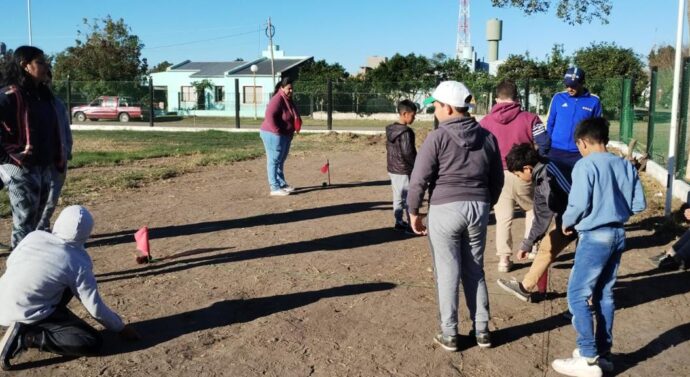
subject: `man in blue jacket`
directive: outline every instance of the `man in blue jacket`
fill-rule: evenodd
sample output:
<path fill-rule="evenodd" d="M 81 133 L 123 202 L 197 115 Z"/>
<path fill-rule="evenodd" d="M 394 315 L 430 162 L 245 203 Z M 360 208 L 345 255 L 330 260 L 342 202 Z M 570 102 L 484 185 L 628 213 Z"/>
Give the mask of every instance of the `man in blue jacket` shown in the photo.
<path fill-rule="evenodd" d="M 551 147 L 548 156 L 551 161 L 557 164 L 562 171 L 569 176 L 575 164 L 581 157 L 575 142 L 574 135 L 575 127 L 584 120 L 602 116 L 602 108 L 599 98 L 591 93 L 584 87 L 585 79 L 585 73 L 581 68 L 571 67 L 566 71 L 563 82 L 567 90 L 555 94 L 551 101 L 547 123 L 547 131 L 551 140 Z"/>

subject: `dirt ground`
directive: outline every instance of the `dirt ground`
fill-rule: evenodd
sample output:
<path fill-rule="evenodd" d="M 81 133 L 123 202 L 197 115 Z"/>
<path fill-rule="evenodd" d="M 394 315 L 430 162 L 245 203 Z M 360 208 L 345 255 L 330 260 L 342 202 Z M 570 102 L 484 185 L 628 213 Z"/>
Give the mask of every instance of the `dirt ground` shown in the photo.
<path fill-rule="evenodd" d="M 292 153 L 285 168 L 289 183 L 299 188 L 294 196 L 269 198 L 263 159 L 206 168 L 141 188 L 115 192 L 103 192 L 87 201 L 98 223 L 89 245 L 103 298 L 144 336 L 142 341 L 127 344 L 108 332 L 103 356 L 70 360 L 29 350 L 14 361 L 20 369 L 7 375 L 26 376 L 475 376 L 557 376 L 549 365 L 554 358 L 568 356 L 575 346 L 574 331 L 562 313 L 568 310 L 564 293 L 573 255 L 571 246 L 551 269 L 549 300 L 526 304 L 504 293 L 495 283 L 497 277 L 522 276 L 529 265 L 520 263 L 510 275 L 497 273 L 493 224 L 489 228 L 485 264 L 492 313 L 493 349 L 479 349 L 470 337 L 464 338 L 461 353 L 444 352 L 431 341 L 438 328 L 436 298 L 427 239 L 394 233 L 384 147 L 378 143 L 357 151 L 330 151 L 332 185 L 322 189 L 323 175 L 318 171 L 327 156 L 321 152 Z M 621 376 L 688 376 L 690 347 L 690 272 L 656 273 L 645 260 L 673 242 L 671 233 L 653 232 L 654 216 L 629 225 L 629 250 L 624 254 L 616 288 L 615 373 Z M 150 227 L 152 253 L 160 260 L 148 266 L 135 265 L 133 233 L 144 224 Z M 461 303 L 461 333 L 470 331 L 466 307 Z M 519 218 L 513 234 L 519 242 L 523 218 Z M 0 223 L 2 234 L 9 234 L 9 220 Z M 70 306 L 83 317 L 87 315 L 77 302 Z M 4 267 L 7 254 L 0 254 L 0 272 Z M 87 169 L 73 174 L 89 174 Z"/>

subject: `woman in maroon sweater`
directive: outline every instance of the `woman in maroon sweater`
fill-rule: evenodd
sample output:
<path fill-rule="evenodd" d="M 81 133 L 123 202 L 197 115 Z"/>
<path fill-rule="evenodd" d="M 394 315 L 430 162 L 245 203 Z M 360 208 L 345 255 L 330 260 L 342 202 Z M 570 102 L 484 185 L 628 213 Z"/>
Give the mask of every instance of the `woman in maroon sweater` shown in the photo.
<path fill-rule="evenodd" d="M 271 196 L 287 196 L 295 189 L 286 182 L 284 174 L 284 163 L 287 158 L 294 133 L 299 131 L 301 127 L 301 119 L 292 100 L 293 89 L 292 78 L 286 76 L 276 85 L 276 90 L 267 107 L 264 120 L 260 129 L 260 135 L 266 151 L 267 159 L 267 173 Z"/>

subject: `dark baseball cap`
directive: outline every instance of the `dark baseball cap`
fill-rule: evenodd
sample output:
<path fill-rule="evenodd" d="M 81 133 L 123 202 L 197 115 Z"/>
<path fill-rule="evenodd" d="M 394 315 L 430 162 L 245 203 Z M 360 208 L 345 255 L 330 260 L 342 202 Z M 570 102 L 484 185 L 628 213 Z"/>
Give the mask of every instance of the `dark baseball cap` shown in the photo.
<path fill-rule="evenodd" d="M 574 67 L 570 67 L 572 68 L 567 69 L 563 80 L 564 85 L 570 87 L 577 86 L 577 84 L 583 84 L 585 80 L 585 71 L 580 68 Z"/>

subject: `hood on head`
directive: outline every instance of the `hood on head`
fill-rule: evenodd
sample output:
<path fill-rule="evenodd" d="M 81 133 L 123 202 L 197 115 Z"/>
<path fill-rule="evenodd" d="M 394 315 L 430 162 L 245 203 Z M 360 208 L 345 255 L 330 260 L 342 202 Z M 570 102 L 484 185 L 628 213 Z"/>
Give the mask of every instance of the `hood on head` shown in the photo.
<path fill-rule="evenodd" d="M 54 224 L 52 233 L 67 242 L 82 244 L 87 241 L 93 228 L 94 222 L 92 215 L 90 213 L 85 207 L 76 205 L 66 207 L 62 210 Z"/>
<path fill-rule="evenodd" d="M 494 119 L 500 124 L 507 124 L 511 122 L 519 115 L 521 111 L 521 107 L 520 103 L 516 102 L 507 102 L 503 103 L 499 103 L 493 106 L 491 110 L 491 114 Z"/>

